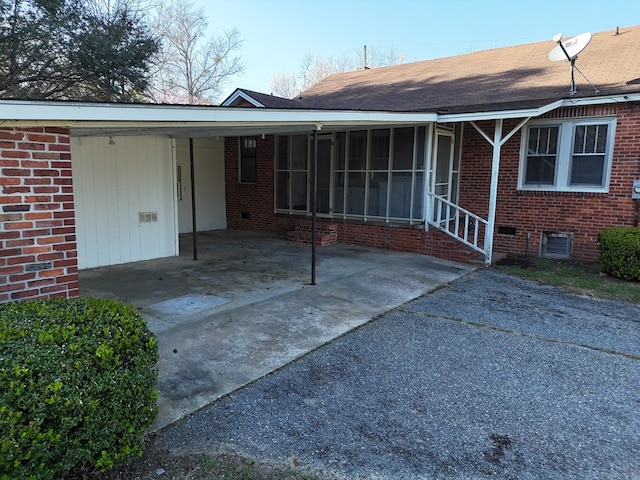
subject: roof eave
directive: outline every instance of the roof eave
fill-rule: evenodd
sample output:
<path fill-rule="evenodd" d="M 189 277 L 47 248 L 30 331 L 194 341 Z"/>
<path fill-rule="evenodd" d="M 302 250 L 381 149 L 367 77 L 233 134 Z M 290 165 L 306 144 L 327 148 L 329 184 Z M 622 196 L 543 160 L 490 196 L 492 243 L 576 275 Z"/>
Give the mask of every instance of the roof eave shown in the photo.
<path fill-rule="evenodd" d="M 559 99 L 539 107 L 535 107 L 522 109 L 512 109 L 478 112 L 447 114 L 439 114 L 437 121 L 442 123 L 449 122 L 475 121 L 535 117 L 542 115 L 558 108 L 566 107 L 595 105 L 604 104 L 617 104 L 640 101 L 640 93 L 631 93 L 627 94 L 612 95 L 593 97 Z"/>

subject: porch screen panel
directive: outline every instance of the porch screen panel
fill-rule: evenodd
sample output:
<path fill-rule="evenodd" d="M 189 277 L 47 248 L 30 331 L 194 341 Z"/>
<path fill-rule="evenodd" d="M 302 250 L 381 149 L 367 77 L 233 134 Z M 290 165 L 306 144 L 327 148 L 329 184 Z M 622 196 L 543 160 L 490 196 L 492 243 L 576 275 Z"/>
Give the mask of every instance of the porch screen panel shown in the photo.
<path fill-rule="evenodd" d="M 345 212 L 344 208 L 345 188 L 346 151 L 346 132 L 339 132 L 335 134 L 334 141 L 334 155 L 335 159 L 334 174 L 334 192 L 333 190 L 334 199 L 333 212 L 337 214 L 344 214 Z"/>
<path fill-rule="evenodd" d="M 416 161 L 414 153 L 414 139 L 415 127 L 409 127 L 394 129 L 393 134 L 393 144 L 392 167 L 390 188 L 389 209 L 389 217 L 406 219 L 411 218 L 412 184 L 413 170 L 414 162 Z"/>
<path fill-rule="evenodd" d="M 348 141 L 349 141 L 347 164 L 348 171 L 347 178 L 347 201 L 346 210 L 348 214 L 357 215 L 364 215 L 365 211 L 366 166 L 367 148 L 367 131 L 354 131 L 349 133 Z"/>
<path fill-rule="evenodd" d="M 424 172 L 416 172 L 415 174 L 413 190 L 412 189 L 413 196 L 413 200 L 412 205 L 413 205 L 411 218 L 415 220 L 420 220 L 424 218 L 423 212 L 424 194 Z"/>
<path fill-rule="evenodd" d="M 308 211 L 307 179 L 308 167 L 308 136 L 306 135 L 296 135 L 292 136 L 291 147 L 291 157 L 290 161 L 291 165 L 290 185 L 291 193 L 291 210 L 304 212 Z"/>
<path fill-rule="evenodd" d="M 368 176 L 369 180 L 368 191 L 368 202 L 366 216 L 387 217 L 387 205 L 389 189 L 389 177 L 390 145 L 391 133 L 390 129 L 377 129 L 372 131 L 371 138 L 370 172 Z"/>

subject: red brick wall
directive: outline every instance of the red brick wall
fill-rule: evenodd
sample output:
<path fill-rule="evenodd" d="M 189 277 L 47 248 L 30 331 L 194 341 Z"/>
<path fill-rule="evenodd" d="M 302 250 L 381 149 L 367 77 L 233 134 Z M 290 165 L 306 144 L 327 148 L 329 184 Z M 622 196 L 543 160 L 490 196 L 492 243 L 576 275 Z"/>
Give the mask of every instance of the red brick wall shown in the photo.
<path fill-rule="evenodd" d="M 274 215 L 274 136 L 267 136 L 263 139 L 258 136 L 256 148 L 256 183 L 239 183 L 239 141 L 237 137 L 225 137 L 225 188 L 227 215 L 227 225 L 228 229 L 263 231 L 281 234 L 293 229 L 294 217 Z"/>
<path fill-rule="evenodd" d="M 75 233 L 75 221 L 69 137 L 68 129 L 57 128 L 0 128 L 0 303 L 13 300 L 55 297 L 72 297 L 78 295 L 77 251 Z"/>
<path fill-rule="evenodd" d="M 599 233 L 606 227 L 633 225 L 635 204 L 631 197 L 631 187 L 633 179 L 640 178 L 640 104 L 623 106 L 600 106 L 563 109 L 546 114 L 547 118 L 567 118 L 576 116 L 617 115 L 617 124 L 609 193 L 537 192 L 517 190 L 521 135 L 521 130 L 503 146 L 500 166 L 494 251 L 512 254 L 525 254 L 527 249 L 527 234 L 530 233 L 529 254 L 538 255 L 542 231 L 574 232 L 573 249 L 573 258 L 586 261 L 595 261 L 598 257 L 597 241 Z M 460 202 L 462 206 L 485 218 L 487 214 L 492 154 L 492 147 L 470 126 L 465 124 L 463 154 L 461 165 L 461 185 Z M 497 234 L 497 226 L 516 227 L 516 236 Z M 493 121 L 481 124 L 485 132 L 493 136 Z M 510 131 L 518 122 L 505 122 L 504 133 Z"/>

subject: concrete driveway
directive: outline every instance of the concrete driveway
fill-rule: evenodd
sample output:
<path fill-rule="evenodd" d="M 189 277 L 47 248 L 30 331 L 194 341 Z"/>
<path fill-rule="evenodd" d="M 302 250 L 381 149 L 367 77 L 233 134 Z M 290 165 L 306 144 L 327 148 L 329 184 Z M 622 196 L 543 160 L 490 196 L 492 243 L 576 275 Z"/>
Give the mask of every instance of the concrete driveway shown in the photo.
<path fill-rule="evenodd" d="M 81 295 L 123 300 L 133 305 L 140 311 L 159 342 L 159 413 L 152 427 L 154 431 L 275 370 L 382 314 L 473 271 L 472 267 L 425 256 L 340 244 L 318 248 L 316 285 L 310 286 L 310 246 L 289 242 L 277 236 L 235 231 L 216 231 L 198 235 L 198 261 L 193 260 L 190 235 L 180 239 L 182 256 L 86 270 L 80 273 Z"/>
<path fill-rule="evenodd" d="M 578 297 L 489 270 L 481 270 L 454 281 L 451 285 L 404 304 L 237 391 L 158 431 L 150 448 L 176 454 L 234 452 L 271 464 L 321 474 L 322 478 L 377 479 L 640 479 L 640 306 Z"/>

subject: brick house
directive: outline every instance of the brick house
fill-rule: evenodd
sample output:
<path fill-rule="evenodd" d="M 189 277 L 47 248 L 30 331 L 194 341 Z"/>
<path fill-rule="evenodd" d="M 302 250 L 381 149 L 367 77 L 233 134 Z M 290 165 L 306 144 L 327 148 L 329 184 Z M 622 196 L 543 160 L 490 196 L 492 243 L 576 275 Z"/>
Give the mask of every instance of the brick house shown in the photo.
<path fill-rule="evenodd" d="M 555 43 L 547 41 L 389 67 L 332 75 L 291 101 L 238 88 L 220 107 L 209 107 L 0 101 L 0 302 L 18 299 L 78 295 L 78 269 L 179 254 L 178 233 L 196 231 L 225 228 L 272 232 L 309 240 L 308 220 L 315 209 L 321 227 L 319 242 L 342 241 L 468 261 L 478 256 L 488 265 L 500 254 L 526 254 L 596 261 L 598 235 L 605 227 L 637 224 L 638 204 L 632 189 L 640 174 L 640 26 L 596 33 L 576 62 L 575 90 L 568 61 L 552 63 L 547 56 Z"/>

